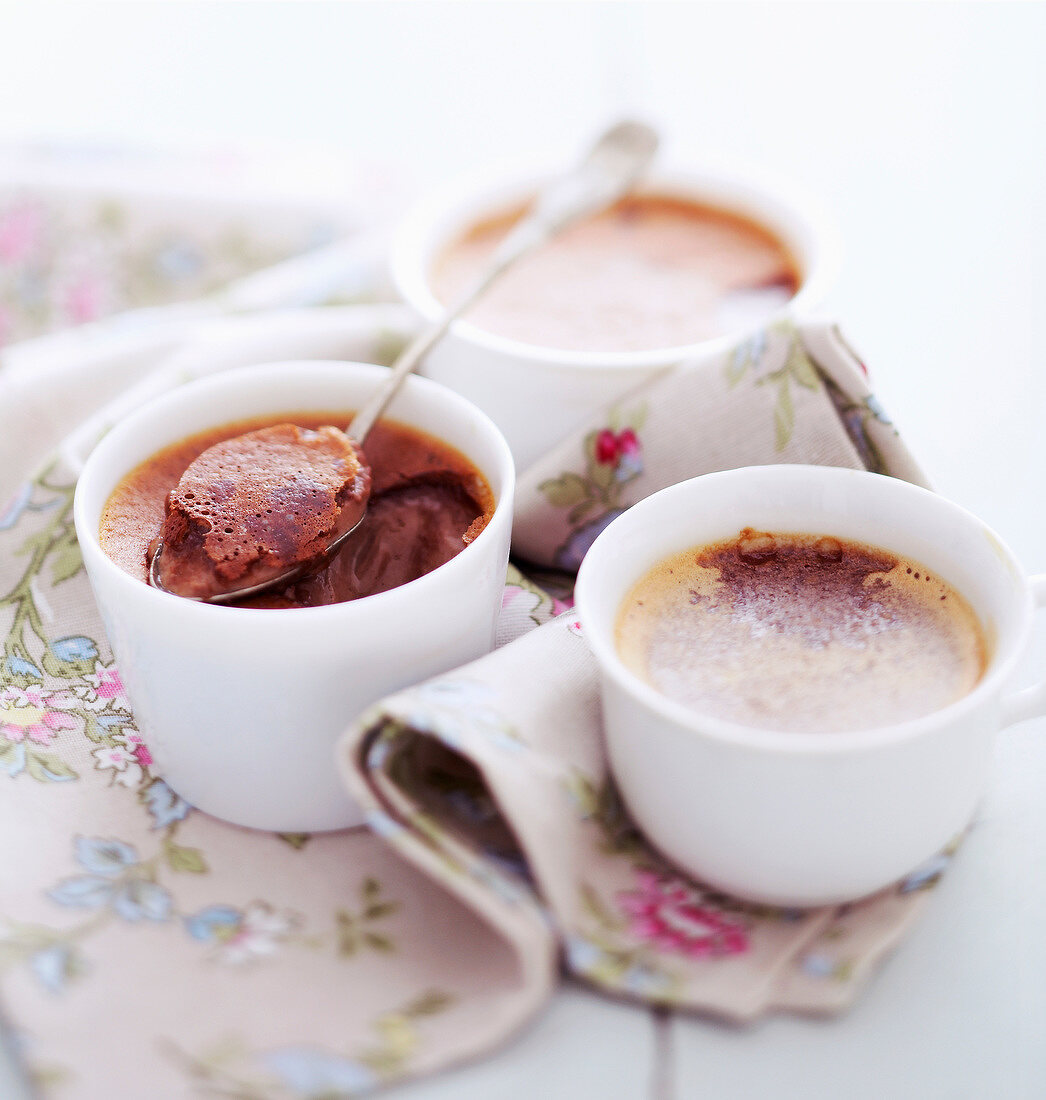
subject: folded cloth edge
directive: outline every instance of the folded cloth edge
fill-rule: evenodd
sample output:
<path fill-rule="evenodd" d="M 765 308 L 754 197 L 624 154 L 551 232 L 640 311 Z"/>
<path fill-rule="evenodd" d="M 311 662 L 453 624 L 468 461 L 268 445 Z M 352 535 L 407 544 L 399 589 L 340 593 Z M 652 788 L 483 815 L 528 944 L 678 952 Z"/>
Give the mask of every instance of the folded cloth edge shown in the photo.
<path fill-rule="evenodd" d="M 369 822 L 409 861 L 415 861 L 470 905 L 481 896 L 491 918 L 516 917 L 512 935 L 533 936 L 531 914 L 538 914 L 549 937 L 554 934 L 568 971 L 606 995 L 649 1004 L 662 1003 L 742 1024 L 775 1010 L 825 1016 L 847 1009 L 928 902 L 928 889 L 937 883 L 956 846 L 894 886 L 853 904 L 801 911 L 778 910 L 729 900 L 681 875 L 651 850 L 635 861 L 643 885 L 615 895 L 634 904 L 675 907 L 675 920 L 705 922 L 701 933 L 713 947 L 698 956 L 719 966 L 685 987 L 662 980 L 673 968 L 644 963 L 630 974 L 606 970 L 606 953 L 592 965 L 593 941 L 577 934 L 587 921 L 553 879 L 559 855 L 540 852 L 537 829 L 521 826 L 520 796 L 533 798 L 547 818 L 556 816 L 541 805 L 568 769 L 524 740 L 509 746 L 501 733 L 479 721 L 466 731 L 438 705 L 425 710 L 447 685 L 503 682 L 505 651 L 522 651 L 522 663 L 531 667 L 541 636 L 557 650 L 556 672 L 562 667 L 562 640 L 575 625 L 569 613 L 464 667 L 388 696 L 349 727 L 336 745 L 338 767 L 352 795 L 369 811 Z M 392 775 L 395 756 L 420 738 L 431 738 L 473 763 L 518 842 L 541 897 L 503 873 L 497 862 L 439 827 Z M 561 835 L 562 848 L 578 847 L 574 868 L 596 874 L 589 862 L 600 857 L 606 840 L 593 820 Z M 636 856 L 622 848 L 616 854 L 625 858 L 609 876 L 622 884 L 621 870 Z M 669 936 L 662 941 L 669 957 L 681 947 Z M 607 892 L 591 904 L 606 911 Z M 539 724 L 547 725 L 549 710 L 544 709 Z M 618 949 L 628 936 L 616 936 Z M 596 692 L 591 681 L 582 690 Z"/>

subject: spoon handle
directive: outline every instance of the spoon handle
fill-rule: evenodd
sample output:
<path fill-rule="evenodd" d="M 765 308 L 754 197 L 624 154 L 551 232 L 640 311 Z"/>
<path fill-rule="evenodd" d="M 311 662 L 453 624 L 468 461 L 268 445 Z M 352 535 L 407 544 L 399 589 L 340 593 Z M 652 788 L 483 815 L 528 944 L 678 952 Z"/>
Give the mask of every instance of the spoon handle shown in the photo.
<path fill-rule="evenodd" d="M 437 320 L 422 328 L 392 365 L 388 376 L 356 414 L 346 430 L 347 435 L 361 445 L 405 378 L 440 339 L 455 320 L 463 313 L 513 264 L 574 222 L 609 205 L 627 191 L 646 168 L 655 153 L 658 142 L 656 134 L 643 124 L 627 121 L 618 124 L 605 133 L 577 168 L 553 181 L 539 193 L 532 208 L 515 226 L 497 248 L 488 266 L 470 287 L 449 306 Z"/>
<path fill-rule="evenodd" d="M 363 445 L 370 431 L 400 387 L 404 378 L 411 373 L 427 353 L 442 337 L 450 326 L 486 289 L 504 267 L 497 267 L 489 270 L 436 321 L 424 327 L 403 350 L 392 365 L 387 376 L 366 402 L 357 412 L 346 430 L 346 434 L 358 444 Z"/>

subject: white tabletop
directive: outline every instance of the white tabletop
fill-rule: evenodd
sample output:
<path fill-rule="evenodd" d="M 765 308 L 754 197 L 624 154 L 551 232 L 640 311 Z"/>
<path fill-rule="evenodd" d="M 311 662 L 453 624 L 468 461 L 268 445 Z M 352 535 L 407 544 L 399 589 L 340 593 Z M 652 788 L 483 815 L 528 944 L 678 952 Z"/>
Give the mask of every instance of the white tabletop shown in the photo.
<path fill-rule="evenodd" d="M 826 306 L 870 365 L 880 397 L 939 490 L 986 519 L 1032 571 L 1046 571 L 1046 377 L 1038 345 L 1046 290 L 1046 85 L 1046 7 L 1040 4 L 431 5 L 231 6 L 133 5 L 116 8 L 84 3 L 71 10 L 60 34 L 40 11 L 1 11 L 0 140 L 29 137 L 335 143 L 406 167 L 423 183 L 526 146 L 574 147 L 610 116 L 627 109 L 661 124 L 672 159 L 758 163 L 819 193 L 837 221 L 845 249 L 839 281 Z M 978 822 L 920 921 L 848 1014 L 828 1021 L 778 1017 L 741 1029 L 690 1016 L 664 1017 L 566 985 L 527 1031 L 488 1060 L 394 1092 L 406 1100 L 476 1097 L 733 1098 L 1029 1098 L 1046 1095 L 1046 796 L 1046 719 L 1003 732 Z M 139 43 L 172 42 L 161 77 Z M 1046 628 L 1041 626 L 1029 670 L 1046 668 Z M 0 1057 L 0 1097 L 19 1097 L 19 1091 Z"/>

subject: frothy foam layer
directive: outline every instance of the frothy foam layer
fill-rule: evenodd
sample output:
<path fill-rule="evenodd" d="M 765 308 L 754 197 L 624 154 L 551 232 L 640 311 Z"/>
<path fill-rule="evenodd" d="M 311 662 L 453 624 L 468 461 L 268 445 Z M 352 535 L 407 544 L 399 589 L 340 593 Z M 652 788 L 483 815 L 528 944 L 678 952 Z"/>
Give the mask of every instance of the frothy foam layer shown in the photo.
<path fill-rule="evenodd" d="M 469 322 L 489 332 L 531 344 L 574 351 L 627 352 L 691 344 L 755 326 L 788 304 L 802 282 L 798 266 L 782 242 L 763 226 L 719 208 L 662 195 L 634 195 L 569 228 L 512 267 L 469 312 Z M 488 263 L 520 212 L 510 213 L 473 226 L 437 258 L 430 276 L 436 297 L 447 304 L 468 288 Z"/>
<path fill-rule="evenodd" d="M 639 582 L 622 605 L 616 629 L 617 648 L 626 665 L 662 693 L 701 712 L 749 726 L 779 730 L 823 732 L 872 728 L 932 713 L 967 694 L 979 680 L 986 665 L 986 646 L 976 615 L 958 592 L 923 566 L 874 547 L 819 535 L 766 533 L 745 529 L 737 538 L 687 551 L 661 563 Z"/>

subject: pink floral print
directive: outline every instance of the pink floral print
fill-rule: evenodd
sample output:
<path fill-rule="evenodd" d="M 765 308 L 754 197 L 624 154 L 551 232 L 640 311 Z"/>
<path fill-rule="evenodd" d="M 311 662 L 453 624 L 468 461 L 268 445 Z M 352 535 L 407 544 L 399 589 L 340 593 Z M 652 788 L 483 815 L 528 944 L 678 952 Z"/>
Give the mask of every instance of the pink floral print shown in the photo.
<path fill-rule="evenodd" d="M 41 218 L 39 209 L 27 204 L 21 204 L 10 209 L 0 217 L 0 260 L 9 263 L 17 263 L 25 260 L 36 246 L 40 231 Z"/>
<path fill-rule="evenodd" d="M 70 320 L 75 324 L 85 323 L 96 319 L 102 315 L 102 288 L 99 281 L 89 276 L 85 276 L 78 279 L 69 286 L 66 292 L 65 309 Z"/>
<path fill-rule="evenodd" d="M 610 428 L 601 429 L 596 436 L 594 452 L 596 462 L 617 468 L 625 459 L 637 464 L 641 450 L 641 443 L 635 431 L 629 426 L 616 433 Z"/>
<path fill-rule="evenodd" d="M 68 710 L 79 702 L 68 693 L 56 692 L 47 693 L 37 686 L 30 686 L 24 689 L 12 686 L 0 691 L 0 734 L 9 742 L 20 743 L 27 739 L 39 745 L 50 745 L 56 734 L 62 730 L 77 728 L 77 720 Z"/>
<path fill-rule="evenodd" d="M 553 559 L 556 567 L 567 572 L 576 572 L 584 556 L 598 535 L 619 515 L 629 503 L 627 487 L 643 474 L 643 446 L 640 434 L 646 415 L 646 406 L 640 406 L 626 414 L 614 410 L 607 425 L 586 434 L 581 450 L 585 468 L 565 469 L 560 476 L 543 481 L 538 487 L 553 508 L 564 510 L 568 535 L 565 542 L 557 548 Z"/>
<path fill-rule="evenodd" d="M 676 953 L 692 957 L 718 957 L 742 953 L 748 950 L 749 942 L 745 928 L 707 905 L 699 891 L 681 879 L 639 869 L 637 873 L 638 889 L 618 894 L 618 904 L 629 919 L 629 933 L 638 940 L 651 944 L 661 951 Z"/>
<path fill-rule="evenodd" d="M 106 665 L 99 661 L 95 663 L 95 671 L 84 675 L 83 679 L 86 685 L 83 691 L 83 704 L 92 710 L 111 708 L 127 711 L 131 710 L 120 674 L 115 665 Z"/>
<path fill-rule="evenodd" d="M 102 771 L 112 771 L 112 781 L 132 789 L 137 789 L 146 777 L 145 772 L 152 763 L 151 754 L 138 733 L 131 729 L 126 729 L 109 737 L 106 743 L 94 750 L 92 754 L 95 760 L 95 766 Z"/>

